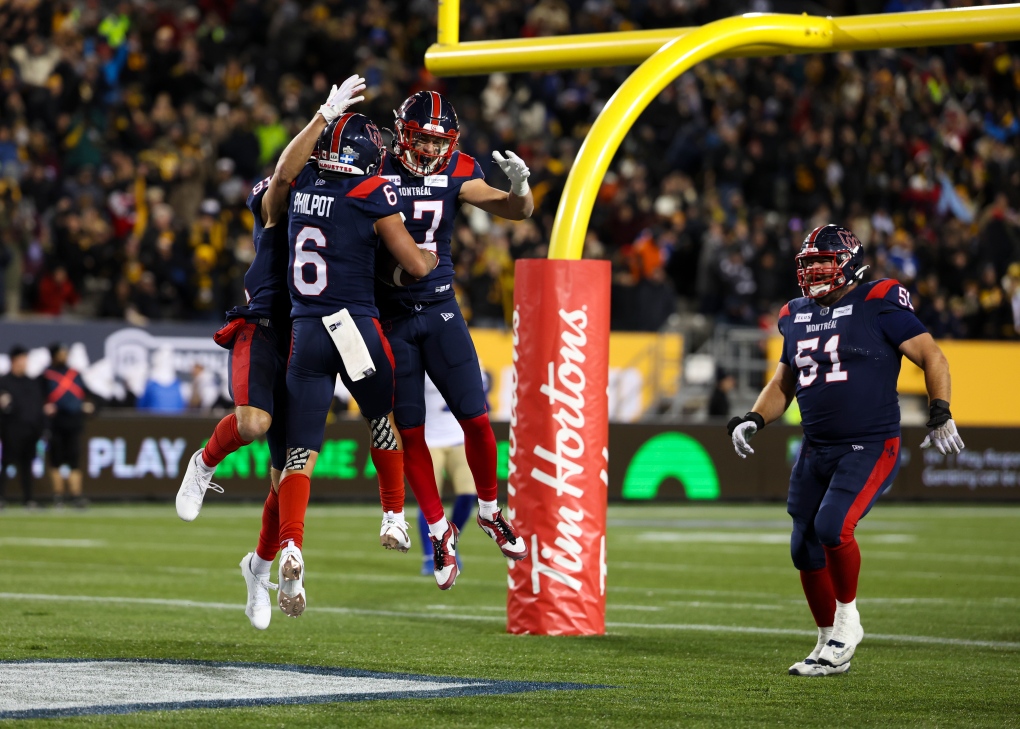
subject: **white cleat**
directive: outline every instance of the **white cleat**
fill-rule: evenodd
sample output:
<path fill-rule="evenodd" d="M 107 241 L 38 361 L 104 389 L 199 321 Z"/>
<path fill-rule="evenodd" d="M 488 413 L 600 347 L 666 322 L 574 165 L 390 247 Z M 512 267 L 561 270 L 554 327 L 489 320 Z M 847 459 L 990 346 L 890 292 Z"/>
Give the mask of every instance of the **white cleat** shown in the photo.
<path fill-rule="evenodd" d="M 252 571 L 250 564 L 255 553 L 247 553 L 240 563 L 241 572 L 246 582 L 248 597 L 245 612 L 254 628 L 264 631 L 270 623 L 272 611 L 269 589 L 278 589 L 277 585 L 269 581 L 268 574 L 257 574 Z"/>
<path fill-rule="evenodd" d="M 387 549 L 395 550 L 405 553 L 411 548 L 408 525 L 405 519 L 396 516 L 391 512 L 386 512 L 383 517 L 380 534 L 380 545 Z"/>
<path fill-rule="evenodd" d="M 223 488 L 210 482 L 215 469 L 210 470 L 204 466 L 204 462 L 200 464 L 199 460 L 203 451 L 200 449 L 194 453 L 189 462 L 180 488 L 176 498 L 176 510 L 178 515 L 182 520 L 190 522 L 197 518 L 202 508 L 205 492 L 210 489 L 220 493 L 224 492 Z"/>
<path fill-rule="evenodd" d="M 862 640 L 864 636 L 859 613 L 856 609 L 852 610 L 837 608 L 831 635 L 819 654 L 818 662 L 827 667 L 838 668 L 849 663 L 855 652 L 857 646 Z"/>
<path fill-rule="evenodd" d="M 304 574 L 304 566 L 301 551 L 291 540 L 286 547 L 281 551 L 279 559 L 279 578 L 278 601 L 279 606 L 284 613 L 291 617 L 299 617 L 304 611 L 306 604 L 306 596 L 303 582 Z"/>
<path fill-rule="evenodd" d="M 433 573 L 439 589 L 446 590 L 453 587 L 459 572 L 456 551 L 456 547 L 459 540 L 459 532 L 456 526 L 451 523 L 441 538 L 430 536 L 433 546 Z"/>
<path fill-rule="evenodd" d="M 832 627 L 824 628 L 818 627 L 818 639 L 815 647 L 808 657 L 803 660 L 792 665 L 788 670 L 789 675 L 805 677 L 819 677 L 839 674 L 848 671 L 850 667 L 849 662 L 837 667 L 825 666 L 818 662 L 819 655 L 829 639 L 832 631 Z"/>

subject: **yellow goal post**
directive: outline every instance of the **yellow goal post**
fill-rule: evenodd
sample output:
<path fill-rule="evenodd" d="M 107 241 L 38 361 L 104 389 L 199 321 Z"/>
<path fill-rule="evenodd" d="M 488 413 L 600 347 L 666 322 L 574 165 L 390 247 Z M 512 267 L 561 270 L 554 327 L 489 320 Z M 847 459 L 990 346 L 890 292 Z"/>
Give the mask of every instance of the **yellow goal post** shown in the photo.
<path fill-rule="evenodd" d="M 1020 4 L 842 17 L 755 13 L 718 20 L 702 27 L 459 43 L 459 0 L 439 0 L 437 44 L 429 48 L 424 59 L 430 73 L 445 76 L 640 64 L 604 106 L 582 144 L 563 191 L 551 235 L 549 259 L 579 259 L 597 191 L 620 144 L 643 110 L 669 83 L 698 63 L 716 57 L 780 55 L 987 42 L 1020 39 Z"/>

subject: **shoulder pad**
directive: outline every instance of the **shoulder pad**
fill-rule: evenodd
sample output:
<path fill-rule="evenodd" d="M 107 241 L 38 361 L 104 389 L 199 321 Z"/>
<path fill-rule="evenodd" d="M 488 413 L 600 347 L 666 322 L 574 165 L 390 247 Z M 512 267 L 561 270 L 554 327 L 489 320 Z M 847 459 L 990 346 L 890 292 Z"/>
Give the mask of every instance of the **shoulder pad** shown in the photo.
<path fill-rule="evenodd" d="M 882 279 L 864 284 L 871 289 L 867 291 L 866 300 L 879 299 L 884 299 L 893 288 L 901 285 L 899 281 L 894 279 Z"/>
<path fill-rule="evenodd" d="M 363 199 L 367 198 L 377 189 L 388 182 L 386 178 L 380 175 L 374 175 L 361 182 L 347 193 L 347 197 Z"/>
<path fill-rule="evenodd" d="M 457 162 L 451 174 L 451 177 L 468 177 L 472 175 L 474 171 L 476 162 L 473 157 L 458 151 L 458 157 Z"/>

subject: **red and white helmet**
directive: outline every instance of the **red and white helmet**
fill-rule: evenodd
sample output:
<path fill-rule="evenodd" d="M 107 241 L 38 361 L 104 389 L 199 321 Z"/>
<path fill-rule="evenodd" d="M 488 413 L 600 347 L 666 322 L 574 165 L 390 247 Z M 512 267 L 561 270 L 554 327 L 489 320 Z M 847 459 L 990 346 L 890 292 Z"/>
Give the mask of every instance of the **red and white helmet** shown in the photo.
<path fill-rule="evenodd" d="M 459 139 L 459 121 L 453 106 L 436 91 L 419 91 L 407 98 L 395 113 L 395 138 L 396 156 L 410 173 L 417 176 L 425 176 L 440 173 L 448 165 Z M 432 151 L 423 150 L 423 145 L 432 145 Z"/>
<path fill-rule="evenodd" d="M 800 251 L 796 256 L 798 284 L 803 296 L 816 299 L 860 279 L 869 266 L 863 264 L 864 256 L 862 244 L 852 232 L 833 223 L 813 229 L 804 240 Z"/>

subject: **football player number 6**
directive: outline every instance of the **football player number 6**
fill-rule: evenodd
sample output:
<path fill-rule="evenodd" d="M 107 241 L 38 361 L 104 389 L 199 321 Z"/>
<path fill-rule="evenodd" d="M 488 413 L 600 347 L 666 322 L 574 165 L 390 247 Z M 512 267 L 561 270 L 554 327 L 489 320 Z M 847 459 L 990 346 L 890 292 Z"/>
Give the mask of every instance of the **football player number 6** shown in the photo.
<path fill-rule="evenodd" d="M 795 358 L 795 364 L 800 369 L 799 382 L 802 387 L 810 386 L 816 379 L 819 363 L 812 357 L 806 353 L 817 351 L 821 340 L 817 337 L 797 341 L 797 352 Z M 825 382 L 842 382 L 848 380 L 848 372 L 841 370 L 841 363 L 839 359 L 838 350 L 840 335 L 836 334 L 830 337 L 826 342 L 823 349 L 829 356 L 832 368 L 825 376 Z"/>
<path fill-rule="evenodd" d="M 327 285 L 327 268 L 325 260 L 314 250 L 307 250 L 303 247 L 309 241 L 313 242 L 316 248 L 325 248 L 327 242 L 321 230 L 315 227 L 305 226 L 297 235 L 295 241 L 295 254 L 293 266 L 293 279 L 295 287 L 299 293 L 311 296 L 320 295 Z M 314 277 L 310 282 L 305 279 L 305 266 L 314 265 Z"/>

